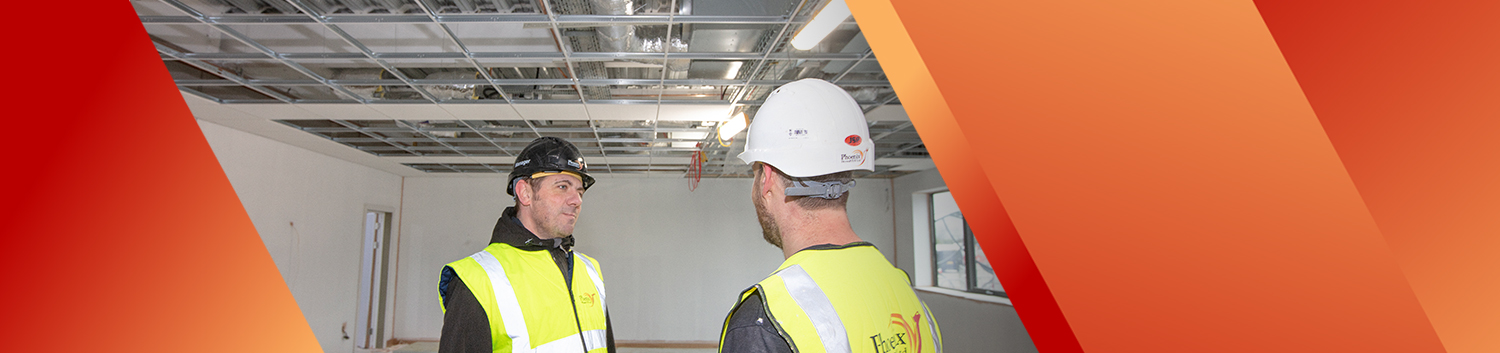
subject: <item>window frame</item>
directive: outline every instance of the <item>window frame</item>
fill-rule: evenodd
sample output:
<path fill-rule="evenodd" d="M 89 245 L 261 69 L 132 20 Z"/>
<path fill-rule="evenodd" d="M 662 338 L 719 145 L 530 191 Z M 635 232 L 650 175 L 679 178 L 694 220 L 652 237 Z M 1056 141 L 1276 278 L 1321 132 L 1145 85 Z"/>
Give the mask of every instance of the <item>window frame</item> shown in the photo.
<path fill-rule="evenodd" d="M 965 271 L 965 289 L 961 289 L 939 286 L 937 243 L 937 218 L 934 199 L 936 194 L 947 193 L 952 194 L 950 190 L 943 188 L 922 193 L 926 205 L 927 247 L 929 255 L 926 265 L 929 271 L 930 279 L 925 285 L 932 288 L 975 294 L 986 296 L 1002 298 L 1008 301 L 1009 298 L 1005 291 L 996 291 L 988 289 L 978 288 L 978 276 L 979 264 L 977 256 L 978 243 L 966 218 L 962 218 L 964 254 L 963 266 Z"/>

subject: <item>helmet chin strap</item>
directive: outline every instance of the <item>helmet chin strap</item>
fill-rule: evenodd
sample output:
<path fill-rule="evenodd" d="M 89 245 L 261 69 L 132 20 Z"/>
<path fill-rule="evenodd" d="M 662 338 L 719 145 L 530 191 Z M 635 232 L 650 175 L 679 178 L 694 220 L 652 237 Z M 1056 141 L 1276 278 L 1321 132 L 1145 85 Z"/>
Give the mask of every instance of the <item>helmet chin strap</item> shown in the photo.
<path fill-rule="evenodd" d="M 851 180 L 847 183 L 835 182 L 799 181 L 793 181 L 793 186 L 785 188 L 785 196 L 804 196 L 827 199 L 836 199 L 852 189 L 855 185 L 855 180 Z"/>

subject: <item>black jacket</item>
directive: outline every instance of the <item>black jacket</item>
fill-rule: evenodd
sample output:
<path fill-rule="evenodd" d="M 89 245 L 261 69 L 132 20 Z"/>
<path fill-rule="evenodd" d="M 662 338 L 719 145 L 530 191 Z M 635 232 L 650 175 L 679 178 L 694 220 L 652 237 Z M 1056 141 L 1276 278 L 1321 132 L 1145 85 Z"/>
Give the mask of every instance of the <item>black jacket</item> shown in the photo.
<path fill-rule="evenodd" d="M 761 294 L 757 292 L 752 294 L 739 304 L 731 314 L 724 331 L 724 336 L 721 343 L 722 353 L 793 353 L 788 341 L 776 329 L 766 311 Z"/>
<path fill-rule="evenodd" d="M 445 266 L 440 277 L 439 289 L 445 311 L 439 346 L 439 353 L 492 353 L 492 340 L 487 315 L 474 295 L 450 267 Z M 526 229 L 516 217 L 514 207 L 507 207 L 492 232 L 491 243 L 504 243 L 523 250 L 548 250 L 563 275 L 568 287 L 572 288 L 572 254 L 573 238 L 540 239 Z M 612 327 L 606 310 L 606 332 L 607 352 L 615 352 Z"/>

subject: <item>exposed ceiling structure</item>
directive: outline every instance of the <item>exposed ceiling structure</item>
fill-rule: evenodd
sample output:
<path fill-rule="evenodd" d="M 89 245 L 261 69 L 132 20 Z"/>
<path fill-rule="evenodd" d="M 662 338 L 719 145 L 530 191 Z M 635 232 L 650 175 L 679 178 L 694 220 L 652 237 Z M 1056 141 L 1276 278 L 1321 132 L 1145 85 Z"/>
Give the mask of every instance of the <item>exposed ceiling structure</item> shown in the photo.
<path fill-rule="evenodd" d="M 177 85 L 197 117 L 402 175 L 490 175 L 508 172 L 517 152 L 537 136 L 557 136 L 571 141 L 583 151 L 591 169 L 601 174 L 679 177 L 686 175 L 697 151 L 708 158 L 702 169 L 703 177 L 745 177 L 750 168 L 733 157 L 743 149 L 743 132 L 721 144 L 715 127 L 737 112 L 752 117 L 772 88 L 801 78 L 822 78 L 845 88 L 864 108 L 876 146 L 875 173 L 857 173 L 863 177 L 893 177 L 933 167 L 930 159 L 856 24 L 851 18 L 811 50 L 796 50 L 787 43 L 826 1 L 822 0 L 182 0 L 131 1 Z"/>

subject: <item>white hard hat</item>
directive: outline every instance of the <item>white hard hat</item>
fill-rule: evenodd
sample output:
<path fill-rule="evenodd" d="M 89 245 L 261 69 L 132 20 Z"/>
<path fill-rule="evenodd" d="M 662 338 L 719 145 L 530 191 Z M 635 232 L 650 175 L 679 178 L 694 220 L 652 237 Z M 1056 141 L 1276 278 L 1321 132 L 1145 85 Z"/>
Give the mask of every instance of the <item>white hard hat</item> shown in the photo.
<path fill-rule="evenodd" d="M 860 169 L 874 171 L 873 141 L 870 140 L 865 118 L 861 108 L 849 94 L 837 86 L 821 79 L 803 79 L 780 86 L 768 96 L 748 128 L 746 148 L 738 157 L 749 165 L 758 162 L 770 164 L 792 177 L 810 177 Z"/>

